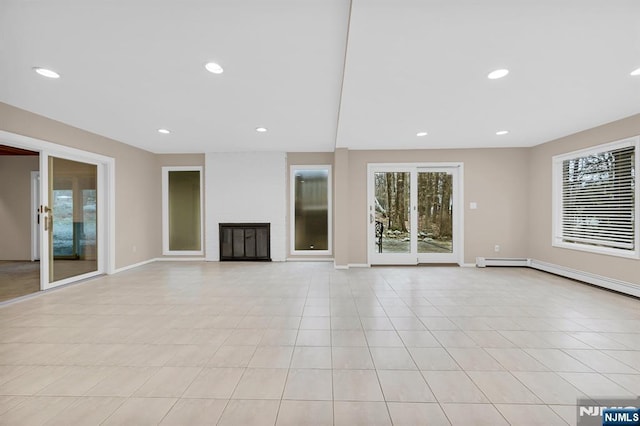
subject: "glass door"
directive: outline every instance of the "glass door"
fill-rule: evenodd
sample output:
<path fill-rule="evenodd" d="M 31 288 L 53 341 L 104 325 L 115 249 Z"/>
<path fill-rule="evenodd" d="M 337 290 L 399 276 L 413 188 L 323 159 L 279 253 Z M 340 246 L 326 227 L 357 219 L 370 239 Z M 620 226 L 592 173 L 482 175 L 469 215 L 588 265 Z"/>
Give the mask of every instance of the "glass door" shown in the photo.
<path fill-rule="evenodd" d="M 419 263 L 449 263 L 458 261 L 458 247 L 454 242 L 455 224 L 457 217 L 457 203 L 454 194 L 454 187 L 457 186 L 456 168 L 417 168 L 417 175 L 417 250 Z"/>
<path fill-rule="evenodd" d="M 400 167 L 392 165 L 369 166 L 369 264 L 462 263 L 458 230 L 459 219 L 458 208 L 458 166 L 444 167 L 424 167 L 414 166 Z"/>
<path fill-rule="evenodd" d="M 49 156 L 47 164 L 47 191 L 41 211 L 42 216 L 46 249 L 46 273 L 43 273 L 43 289 L 61 285 L 83 276 L 91 276 L 98 272 L 98 165 Z"/>
<path fill-rule="evenodd" d="M 369 241 L 373 243 L 370 248 L 371 264 L 415 264 L 416 262 L 412 229 L 415 229 L 411 206 L 412 180 L 412 171 L 406 168 L 380 167 L 371 170 L 370 183 L 369 231 L 370 235 Z"/>

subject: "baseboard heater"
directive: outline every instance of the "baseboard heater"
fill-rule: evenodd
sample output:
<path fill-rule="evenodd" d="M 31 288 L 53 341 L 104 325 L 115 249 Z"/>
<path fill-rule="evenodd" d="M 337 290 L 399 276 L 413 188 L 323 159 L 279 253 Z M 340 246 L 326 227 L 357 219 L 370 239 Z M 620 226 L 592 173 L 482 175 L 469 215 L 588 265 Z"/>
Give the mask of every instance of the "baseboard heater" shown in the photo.
<path fill-rule="evenodd" d="M 573 269 L 533 259 L 519 258 L 492 258 L 476 257 L 476 267 L 503 266 L 509 266 L 528 267 L 547 272 L 564 277 L 580 281 L 600 287 L 640 298 L 640 285 Z"/>
<path fill-rule="evenodd" d="M 530 260 L 526 258 L 491 258 L 477 257 L 476 260 L 476 267 L 499 266 L 524 267 L 530 266 Z"/>

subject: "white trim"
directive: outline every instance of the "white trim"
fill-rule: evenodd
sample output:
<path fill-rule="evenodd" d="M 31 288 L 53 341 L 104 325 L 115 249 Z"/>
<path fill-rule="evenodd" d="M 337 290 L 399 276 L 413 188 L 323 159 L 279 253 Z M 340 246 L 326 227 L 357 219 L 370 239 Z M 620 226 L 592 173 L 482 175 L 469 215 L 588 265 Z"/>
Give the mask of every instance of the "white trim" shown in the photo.
<path fill-rule="evenodd" d="M 50 283 L 44 290 L 49 290 L 58 287 L 84 280 L 102 275 L 105 273 L 99 270 L 97 271 L 93 271 L 83 274 L 74 276 Z"/>
<path fill-rule="evenodd" d="M 49 151 L 49 154 L 55 156 L 66 156 L 71 159 L 76 158 L 74 161 L 82 161 L 92 164 L 96 164 L 100 162 L 108 162 L 114 158 L 103 155 L 70 147 L 42 140 L 12 133 L 0 130 L 0 140 L 5 144 L 34 151 Z"/>
<path fill-rule="evenodd" d="M 478 266 L 474 263 L 463 263 L 458 265 L 461 267 L 470 268 L 470 267 L 474 267 Z"/>
<path fill-rule="evenodd" d="M 465 216 L 465 204 L 464 191 L 465 187 L 464 182 L 464 162 L 459 162 L 457 182 L 458 190 L 458 202 L 457 212 L 459 215 L 457 219 L 457 223 L 453 224 L 457 226 L 458 231 L 454 237 L 454 243 L 459 247 L 458 256 L 458 265 L 460 266 L 464 264 L 465 258 L 465 229 L 464 225 L 465 221 L 464 214 Z M 456 212 L 454 209 L 454 215 Z"/>
<path fill-rule="evenodd" d="M 337 265 L 334 260 L 334 268 L 337 269 L 341 270 L 345 270 L 349 269 L 349 265 Z"/>
<path fill-rule="evenodd" d="M 115 224 L 116 216 L 116 179 L 115 175 L 116 165 L 116 160 L 112 157 L 108 162 L 108 167 L 106 183 L 108 206 L 107 228 L 106 233 L 109 243 L 107 246 L 106 273 L 109 274 L 114 274 L 116 269 L 116 249 L 115 245 L 116 237 L 116 228 Z"/>
<path fill-rule="evenodd" d="M 334 258 L 286 258 L 285 261 L 288 262 L 335 262 Z"/>
<path fill-rule="evenodd" d="M 156 261 L 156 259 L 150 259 L 148 260 L 129 265 L 119 268 L 114 271 L 115 274 L 122 272 L 142 266 L 146 265 L 147 264 L 152 263 Z"/>
<path fill-rule="evenodd" d="M 168 256 L 193 256 L 204 255 L 204 214 L 203 167 L 201 166 L 162 166 L 162 233 L 163 255 Z M 170 250 L 169 245 L 169 185 L 168 176 L 171 171 L 199 171 L 200 189 L 200 242 L 201 250 L 186 250 L 182 251 L 174 250 Z"/>
<path fill-rule="evenodd" d="M 156 261 L 163 262 L 175 261 L 180 262 L 191 262 L 202 261 L 202 262 L 206 261 L 205 257 L 159 257 L 161 258 L 157 258 L 153 259 Z"/>
<path fill-rule="evenodd" d="M 48 160 L 50 156 L 96 165 L 98 174 L 98 212 L 99 217 L 98 226 L 98 271 L 73 277 L 49 284 L 49 253 L 48 238 L 44 230 L 44 219 L 41 215 L 40 231 L 41 235 L 40 254 L 40 274 L 41 278 L 40 289 L 44 290 L 105 273 L 113 273 L 115 262 L 115 159 L 107 156 L 21 135 L 0 130 L 0 140 L 4 144 L 39 152 L 40 156 L 40 205 L 48 205 L 48 169 Z"/>
<path fill-rule="evenodd" d="M 389 171 L 404 171 L 401 169 L 407 168 L 411 168 L 415 167 L 422 168 L 452 168 L 461 166 L 464 162 L 423 162 L 413 163 L 369 163 L 367 164 L 369 172 L 369 168 L 384 168 L 389 167 Z"/>
<path fill-rule="evenodd" d="M 332 173 L 333 175 L 332 165 L 328 164 L 316 165 L 299 165 L 290 165 L 289 176 L 289 224 L 290 246 L 290 255 L 316 256 L 321 255 L 333 255 L 333 219 L 332 221 L 333 213 L 333 184 Z M 328 230 L 327 250 L 295 250 L 295 172 L 300 170 L 328 170 L 327 183 L 327 232 Z"/>
<path fill-rule="evenodd" d="M 530 267 L 539 270 L 551 273 L 565 277 L 581 281 L 601 287 L 638 297 L 640 297 L 640 285 L 599 275 L 577 270 L 554 264 L 534 259 L 530 259 Z"/>
<path fill-rule="evenodd" d="M 40 222 L 40 234 L 41 238 L 40 245 L 40 291 L 47 289 L 49 281 L 50 271 L 50 257 L 49 259 L 50 244 L 48 236 L 45 230 L 45 224 L 47 220 L 45 213 L 41 211 Z M 47 206 L 49 203 L 48 191 L 49 185 L 49 176 L 48 157 L 45 151 L 40 151 L 40 206 Z"/>
<path fill-rule="evenodd" d="M 347 264 L 348 268 L 369 268 L 372 266 L 369 264 Z"/>
<path fill-rule="evenodd" d="M 30 180 L 31 194 L 30 226 L 31 232 L 31 261 L 35 261 L 40 259 L 40 240 L 41 242 L 39 219 L 40 191 L 40 183 L 39 181 L 40 171 L 31 171 L 31 182 Z"/>
<path fill-rule="evenodd" d="M 636 220 L 634 250 L 628 250 L 610 247 L 593 246 L 588 244 L 570 243 L 563 241 L 562 218 L 563 209 L 562 204 L 562 188 L 563 184 L 562 173 L 563 162 L 577 157 L 582 157 L 593 154 L 633 146 L 635 151 L 636 189 L 634 210 L 637 217 L 640 212 L 640 191 L 637 176 L 640 165 L 640 135 L 628 138 L 558 155 L 552 157 L 552 229 L 551 242 L 553 247 L 634 259 L 640 259 L 640 220 Z"/>
<path fill-rule="evenodd" d="M 562 162 L 563 161 L 574 158 L 612 150 L 617 149 L 634 146 L 637 148 L 637 145 L 640 140 L 640 135 L 631 137 L 589 147 L 574 151 L 553 156 L 553 160 Z"/>

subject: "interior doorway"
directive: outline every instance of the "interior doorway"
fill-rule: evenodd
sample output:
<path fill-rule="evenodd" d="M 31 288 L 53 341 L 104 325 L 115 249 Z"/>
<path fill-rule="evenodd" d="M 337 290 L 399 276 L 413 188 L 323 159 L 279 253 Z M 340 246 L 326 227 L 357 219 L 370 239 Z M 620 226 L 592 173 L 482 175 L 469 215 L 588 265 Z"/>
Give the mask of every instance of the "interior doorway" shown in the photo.
<path fill-rule="evenodd" d="M 35 176 L 39 175 L 39 152 L 0 144 L 0 233 L 2 237 L 0 241 L 0 302 L 30 294 L 40 290 L 39 240 L 37 218 L 37 211 L 39 192 L 39 185 L 34 183 Z"/>

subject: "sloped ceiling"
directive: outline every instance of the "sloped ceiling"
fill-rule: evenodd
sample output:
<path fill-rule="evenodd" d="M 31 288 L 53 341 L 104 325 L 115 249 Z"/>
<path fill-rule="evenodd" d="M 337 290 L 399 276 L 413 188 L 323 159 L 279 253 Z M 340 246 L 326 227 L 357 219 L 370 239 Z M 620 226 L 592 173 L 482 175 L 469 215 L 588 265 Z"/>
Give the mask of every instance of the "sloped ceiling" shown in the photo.
<path fill-rule="evenodd" d="M 0 3 L 0 101 L 157 153 L 265 150 L 304 151 L 331 151 L 338 147 L 361 149 L 443 148 L 514 146 L 530 146 L 640 112 L 640 78 L 628 75 L 640 65 L 640 2 L 636 0 L 429 0 L 212 0 L 206 1 L 126 0 L 5 0 Z M 33 72 L 33 67 L 51 68 L 62 75 L 58 80 L 46 79 Z M 223 65 L 225 72 L 216 76 L 203 69 L 209 60 Z M 511 71 L 503 80 L 488 80 L 488 72 L 505 67 Z M 157 132 L 159 127 L 172 130 L 167 136 Z M 256 127 L 267 127 L 268 132 L 256 133 Z M 508 135 L 496 136 L 498 130 L 509 130 Z M 424 130 L 428 136 L 415 136 Z"/>

